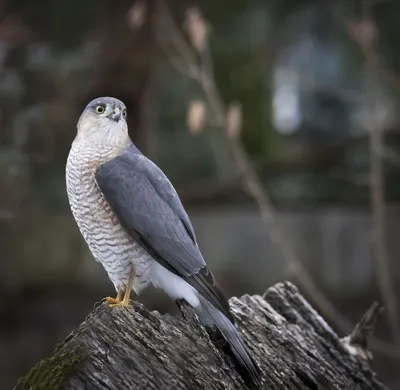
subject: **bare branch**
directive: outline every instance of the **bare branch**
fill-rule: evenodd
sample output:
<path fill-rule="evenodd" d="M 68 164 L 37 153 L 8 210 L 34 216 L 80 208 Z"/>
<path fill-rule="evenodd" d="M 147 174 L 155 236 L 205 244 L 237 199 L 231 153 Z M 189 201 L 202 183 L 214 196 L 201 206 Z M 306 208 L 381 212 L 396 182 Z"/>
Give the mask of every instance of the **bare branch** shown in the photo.
<path fill-rule="evenodd" d="M 381 292 L 387 311 L 388 319 L 391 327 L 392 333 L 397 345 L 400 346 L 400 328 L 396 297 L 393 283 L 391 279 L 389 259 L 387 244 L 386 210 L 385 203 L 384 174 L 384 168 L 381 151 L 384 149 L 383 130 L 380 123 L 372 123 L 369 133 L 371 168 L 370 190 L 372 211 L 374 227 L 374 238 L 378 277 Z M 360 40 L 360 46 L 364 53 L 367 60 L 368 72 L 367 89 L 366 93 L 367 103 L 372 113 L 377 108 L 377 98 L 375 92 L 369 84 L 376 74 L 381 62 L 375 48 L 376 37 L 378 33 L 378 29 L 373 20 L 372 11 L 372 3 L 368 0 L 364 0 L 363 5 L 363 10 L 362 23 L 369 26 L 369 30 L 374 31 L 374 33 L 364 35 L 371 37 Z"/>
<path fill-rule="evenodd" d="M 164 0 L 159 0 L 155 20 L 153 24 L 156 37 L 158 42 L 168 57 L 172 65 L 180 72 L 190 78 L 198 80 L 200 72 L 197 65 L 197 61 L 195 52 L 185 40 L 175 23 Z M 178 53 L 179 61 L 172 50 L 175 49 Z"/>
<path fill-rule="evenodd" d="M 227 136 L 236 163 L 243 178 L 242 185 L 245 190 L 250 194 L 257 203 L 263 220 L 267 225 L 271 236 L 279 246 L 288 266 L 289 271 L 297 278 L 300 283 L 302 288 L 311 296 L 322 311 L 338 328 L 347 333 L 352 327 L 350 322 L 342 316 L 332 304 L 326 296 L 316 285 L 309 274 L 295 254 L 295 251 L 291 243 L 285 236 L 277 223 L 273 207 L 265 190 L 239 138 L 231 137 Z M 198 53 L 201 59 L 201 84 L 207 101 L 209 106 L 210 122 L 218 127 L 222 127 L 227 135 L 228 127 L 226 109 L 221 99 L 217 88 L 215 82 L 212 70 L 212 58 L 206 43 Z"/>

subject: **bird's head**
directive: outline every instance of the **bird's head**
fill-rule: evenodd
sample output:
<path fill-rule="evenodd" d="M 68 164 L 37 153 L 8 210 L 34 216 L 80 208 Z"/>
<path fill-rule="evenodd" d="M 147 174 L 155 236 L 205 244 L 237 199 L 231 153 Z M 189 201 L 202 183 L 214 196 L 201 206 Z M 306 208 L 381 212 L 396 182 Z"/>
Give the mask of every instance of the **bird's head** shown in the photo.
<path fill-rule="evenodd" d="M 93 144 L 119 148 L 128 144 L 130 142 L 126 120 L 127 113 L 126 108 L 123 102 L 115 98 L 109 97 L 101 97 L 91 101 L 82 112 L 77 125 L 77 131 L 76 142 L 86 142 Z"/>

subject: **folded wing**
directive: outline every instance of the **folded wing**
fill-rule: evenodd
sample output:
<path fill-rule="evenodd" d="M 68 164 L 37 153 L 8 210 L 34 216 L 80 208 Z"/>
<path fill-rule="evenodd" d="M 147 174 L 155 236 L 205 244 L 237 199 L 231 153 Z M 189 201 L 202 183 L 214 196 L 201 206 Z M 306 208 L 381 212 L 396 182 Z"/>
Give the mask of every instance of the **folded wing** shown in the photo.
<path fill-rule="evenodd" d="M 221 291 L 216 284 L 212 274 L 207 268 L 197 244 L 195 235 L 192 225 L 174 188 L 161 169 L 142 154 L 132 145 L 119 156 L 103 164 L 97 168 L 95 176 L 97 185 L 127 233 L 146 249 L 154 259 L 170 271 L 183 278 L 214 306 L 220 310 L 229 318 L 233 320 L 229 310 L 229 304 Z"/>

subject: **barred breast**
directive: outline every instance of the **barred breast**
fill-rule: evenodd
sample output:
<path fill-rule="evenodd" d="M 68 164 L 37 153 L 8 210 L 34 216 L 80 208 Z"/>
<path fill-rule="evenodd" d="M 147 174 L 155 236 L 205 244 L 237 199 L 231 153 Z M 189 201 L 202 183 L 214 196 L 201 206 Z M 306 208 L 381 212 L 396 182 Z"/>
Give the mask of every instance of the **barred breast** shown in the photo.
<path fill-rule="evenodd" d="M 126 286 L 131 266 L 133 263 L 136 275 L 133 288 L 138 295 L 150 282 L 150 271 L 154 261 L 151 256 L 130 237 L 124 230 L 97 186 L 94 176 L 96 168 L 102 163 L 113 157 L 114 150 L 106 147 L 99 148 L 86 144 L 73 144 L 68 157 L 66 168 L 66 184 L 70 207 L 79 228 L 94 258 L 103 265 L 117 291 Z"/>

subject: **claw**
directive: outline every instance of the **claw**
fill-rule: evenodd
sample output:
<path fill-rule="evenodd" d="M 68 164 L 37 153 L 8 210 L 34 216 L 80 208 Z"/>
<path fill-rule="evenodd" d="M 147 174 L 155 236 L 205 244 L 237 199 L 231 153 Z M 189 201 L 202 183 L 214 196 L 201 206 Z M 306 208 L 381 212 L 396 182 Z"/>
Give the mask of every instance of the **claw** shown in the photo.
<path fill-rule="evenodd" d="M 109 306 L 111 307 L 113 305 L 117 305 L 123 301 L 117 298 L 107 297 L 105 299 L 105 303 Z"/>
<path fill-rule="evenodd" d="M 121 301 L 117 301 L 114 303 L 107 303 L 110 308 L 121 307 L 129 307 L 130 303 L 129 298 L 128 299 L 124 299 Z"/>
<path fill-rule="evenodd" d="M 130 303 L 130 296 L 135 275 L 134 269 L 132 266 L 129 275 L 128 283 L 127 283 L 125 291 L 123 290 L 125 289 L 118 289 L 118 293 L 116 298 L 108 297 L 104 298 L 107 305 L 111 308 L 120 307 L 129 307 Z"/>

